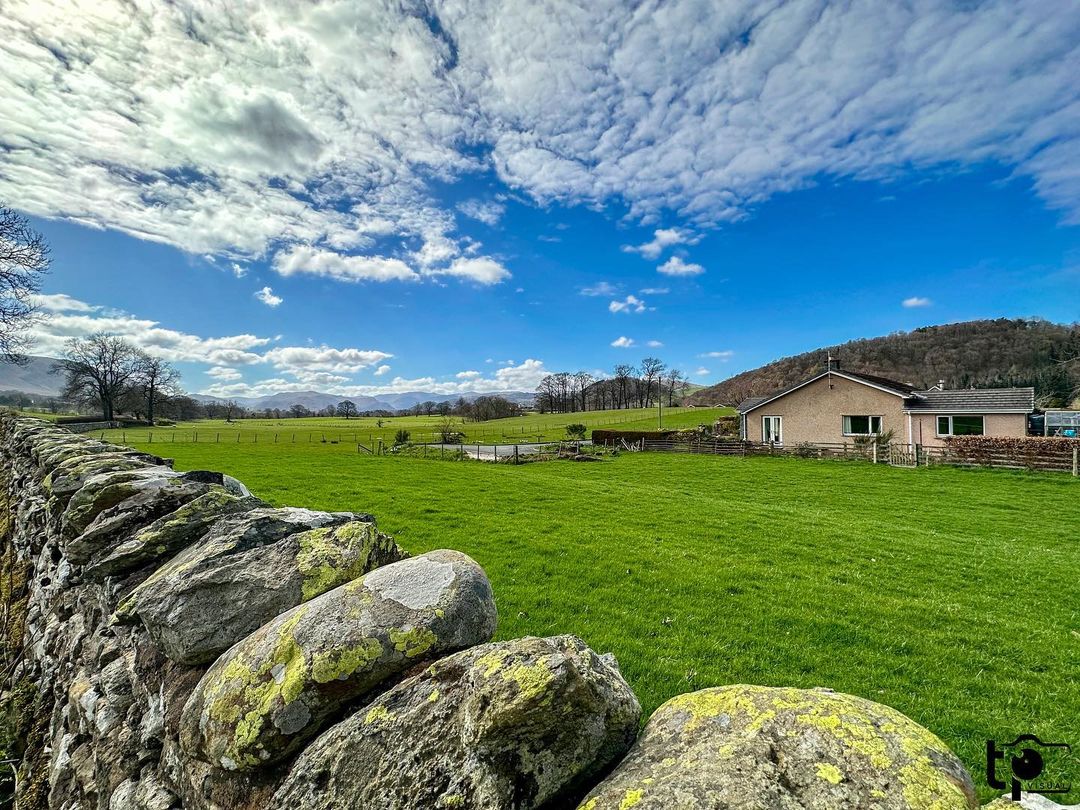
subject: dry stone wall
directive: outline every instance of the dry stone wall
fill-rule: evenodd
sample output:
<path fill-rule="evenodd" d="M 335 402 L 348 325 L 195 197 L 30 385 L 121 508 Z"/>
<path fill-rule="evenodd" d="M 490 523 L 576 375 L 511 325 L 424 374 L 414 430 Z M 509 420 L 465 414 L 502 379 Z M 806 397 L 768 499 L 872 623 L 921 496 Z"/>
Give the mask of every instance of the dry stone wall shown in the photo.
<path fill-rule="evenodd" d="M 971 779 L 959 761 L 934 735 L 888 707 L 828 691 L 729 686 L 679 696 L 661 707 L 640 732 L 641 706 L 610 655 L 600 655 L 573 635 L 494 641 L 496 606 L 488 578 L 472 559 L 451 549 L 410 557 L 365 514 L 269 507 L 229 477 L 213 472 L 176 472 L 166 459 L 95 441 L 39 420 L 0 416 L 0 573 L 4 612 L 0 744 L 17 763 L 19 809 L 260 808 L 307 810 L 430 808 L 641 810 L 684 808 L 879 808 L 951 810 L 977 807 Z"/>

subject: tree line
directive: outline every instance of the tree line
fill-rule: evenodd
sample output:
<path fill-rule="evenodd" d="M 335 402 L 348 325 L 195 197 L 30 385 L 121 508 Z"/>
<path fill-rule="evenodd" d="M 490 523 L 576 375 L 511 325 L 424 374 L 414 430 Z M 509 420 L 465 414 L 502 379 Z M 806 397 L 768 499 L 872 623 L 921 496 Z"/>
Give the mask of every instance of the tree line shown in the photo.
<path fill-rule="evenodd" d="M 799 382 L 823 370 L 829 352 L 846 370 L 879 375 L 927 389 L 942 380 L 949 389 L 1034 386 L 1039 407 L 1065 407 L 1080 395 L 1080 324 L 1058 324 L 1039 319 L 1006 319 L 1002 318 L 926 327 L 875 338 L 857 340 L 777 360 L 759 368 L 741 373 L 710 387 L 696 392 L 689 398 L 698 405 L 735 405 L 747 398 L 766 395 Z"/>
<path fill-rule="evenodd" d="M 681 370 L 668 366 L 657 358 L 647 357 L 636 367 L 630 364 L 615 365 L 613 376 L 600 378 L 586 371 L 553 373 L 544 377 L 537 386 L 535 404 L 538 411 L 545 413 L 642 408 L 652 407 L 659 398 L 662 404 L 672 407 L 678 402 L 689 384 Z"/>

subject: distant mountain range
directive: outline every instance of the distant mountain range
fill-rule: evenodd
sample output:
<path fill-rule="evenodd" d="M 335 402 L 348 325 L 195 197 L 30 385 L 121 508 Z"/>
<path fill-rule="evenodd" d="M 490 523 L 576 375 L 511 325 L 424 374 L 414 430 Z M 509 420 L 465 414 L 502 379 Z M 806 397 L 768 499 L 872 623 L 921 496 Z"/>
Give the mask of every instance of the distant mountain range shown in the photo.
<path fill-rule="evenodd" d="M 480 396 L 497 395 L 523 405 L 532 405 L 535 397 L 534 393 L 519 391 L 503 391 L 486 393 L 470 392 L 447 394 L 420 391 L 364 396 L 345 396 L 314 391 L 280 393 L 258 397 L 238 397 L 224 398 L 193 393 L 192 398 L 200 402 L 224 402 L 231 399 L 248 410 L 282 409 L 287 410 L 297 403 L 313 411 L 336 405 L 344 399 L 353 401 L 360 411 L 377 410 L 403 410 L 423 402 L 456 401 L 460 396 L 470 401 Z M 57 359 L 32 355 L 27 365 L 0 364 L 0 393 L 16 392 L 36 396 L 48 397 L 60 395 L 64 381 L 63 375 L 50 373 Z"/>
<path fill-rule="evenodd" d="M 31 356 L 27 365 L 21 366 L 0 362 L 0 392 L 16 392 L 38 396 L 57 396 L 63 388 L 65 378 L 60 374 L 52 374 L 51 370 L 57 359 L 48 357 Z"/>
<path fill-rule="evenodd" d="M 352 401 L 360 411 L 388 410 L 392 411 L 408 409 L 419 403 L 430 402 L 456 401 L 460 396 L 470 401 L 482 396 L 500 396 L 523 405 L 532 405 L 536 394 L 521 391 L 473 392 L 442 394 L 420 391 L 370 396 L 348 396 L 311 391 L 281 393 L 259 397 L 237 397 L 225 398 L 196 394 L 191 398 L 203 403 L 224 403 L 230 399 L 247 409 L 260 411 L 270 409 L 287 410 L 294 405 L 301 405 L 313 411 L 336 405 L 344 400 Z"/>
<path fill-rule="evenodd" d="M 948 388 L 977 388 L 1034 386 L 1040 407 L 1061 407 L 1080 393 L 1080 324 L 1057 324 L 1042 320 L 996 319 L 931 326 L 875 338 L 861 339 L 781 359 L 734 376 L 689 396 L 690 405 L 735 405 L 749 397 L 765 395 L 797 383 L 824 369 L 830 352 L 844 370 L 879 375 L 926 388 L 943 380 Z"/>

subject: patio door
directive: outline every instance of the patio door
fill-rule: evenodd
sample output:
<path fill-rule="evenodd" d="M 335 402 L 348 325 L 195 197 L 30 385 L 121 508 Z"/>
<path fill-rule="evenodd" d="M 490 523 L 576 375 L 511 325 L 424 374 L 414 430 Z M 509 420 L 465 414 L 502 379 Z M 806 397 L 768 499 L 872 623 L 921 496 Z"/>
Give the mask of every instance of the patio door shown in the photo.
<path fill-rule="evenodd" d="M 782 417 L 778 416 L 764 416 L 762 419 L 762 440 L 766 443 L 782 444 Z"/>

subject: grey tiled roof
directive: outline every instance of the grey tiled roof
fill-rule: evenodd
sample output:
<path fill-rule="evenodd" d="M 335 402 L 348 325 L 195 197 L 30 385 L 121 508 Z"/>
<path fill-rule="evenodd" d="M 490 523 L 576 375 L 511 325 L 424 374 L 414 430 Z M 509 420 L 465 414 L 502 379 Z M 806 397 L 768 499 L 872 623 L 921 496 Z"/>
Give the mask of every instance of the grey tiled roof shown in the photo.
<path fill-rule="evenodd" d="M 751 397 L 741 402 L 736 406 L 736 410 L 741 413 L 746 411 L 758 404 L 766 400 L 769 397 Z"/>
<path fill-rule="evenodd" d="M 962 411 L 990 412 L 995 411 L 1034 411 L 1034 389 L 1030 387 L 1023 388 L 933 390 L 917 392 L 918 399 L 911 399 L 905 403 L 905 409 L 916 411 L 935 411 L 939 412 Z"/>

